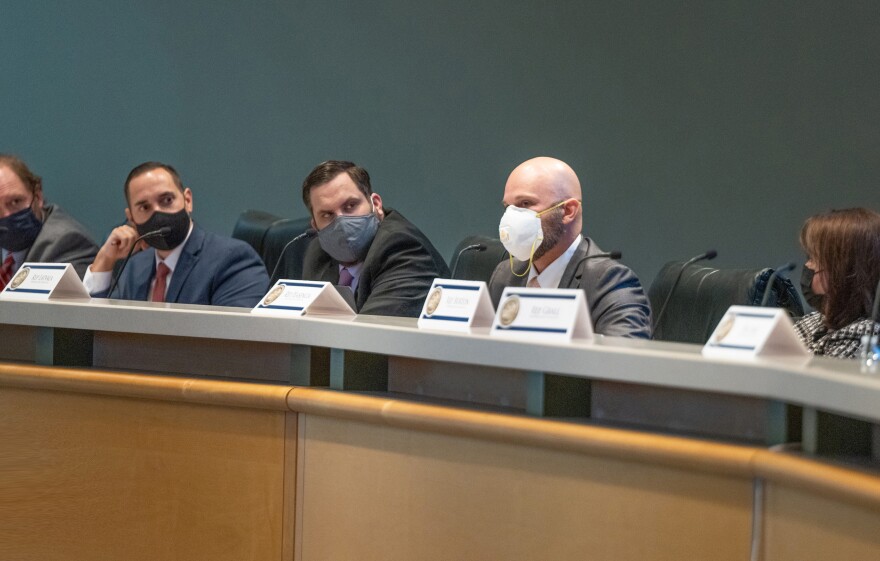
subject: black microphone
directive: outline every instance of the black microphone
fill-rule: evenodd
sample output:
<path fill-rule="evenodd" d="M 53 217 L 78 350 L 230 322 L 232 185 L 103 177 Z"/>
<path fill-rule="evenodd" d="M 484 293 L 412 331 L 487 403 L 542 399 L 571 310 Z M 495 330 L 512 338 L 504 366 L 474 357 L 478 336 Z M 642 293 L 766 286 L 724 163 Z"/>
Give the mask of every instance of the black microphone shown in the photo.
<path fill-rule="evenodd" d="M 156 237 L 165 237 L 171 234 L 172 230 L 170 227 L 166 226 L 153 231 L 149 232 L 137 238 L 132 244 L 124 261 L 119 271 L 113 279 L 107 297 L 109 299 L 112 295 L 113 291 L 116 287 L 124 269 L 131 257 L 135 248 L 140 241 Z"/>
<path fill-rule="evenodd" d="M 281 262 L 284 254 L 289 247 L 296 242 L 308 237 L 311 237 L 317 234 L 317 230 L 310 228 L 291 239 L 283 248 L 278 257 L 276 264 L 270 277 L 270 281 L 275 278 L 275 275 L 277 272 Z"/>
<path fill-rule="evenodd" d="M 618 260 L 622 258 L 622 252 L 618 250 L 614 250 L 610 252 L 589 255 L 584 257 L 577 262 L 573 270 L 577 271 L 580 266 L 586 261 L 595 258 L 609 258 L 614 260 Z"/>
<path fill-rule="evenodd" d="M 717 251 L 713 249 L 692 258 L 683 264 L 678 273 L 669 291 L 662 307 L 656 318 L 653 330 L 655 334 L 660 325 L 665 311 L 673 293 L 679 283 L 685 269 L 692 264 L 704 260 L 713 260 L 717 255 Z"/>
<path fill-rule="evenodd" d="M 465 247 L 459 251 L 451 274 L 451 278 L 455 280 L 455 273 L 459 264 L 462 254 L 468 251 L 475 250 L 479 251 L 483 251 L 487 249 L 487 245 L 480 243 L 472 244 Z"/>
<path fill-rule="evenodd" d="M 762 307 L 766 306 L 770 295 L 777 277 L 784 273 L 792 271 L 796 266 L 796 262 L 789 262 L 777 268 L 770 276 L 767 282 L 767 284 L 760 306 Z"/>

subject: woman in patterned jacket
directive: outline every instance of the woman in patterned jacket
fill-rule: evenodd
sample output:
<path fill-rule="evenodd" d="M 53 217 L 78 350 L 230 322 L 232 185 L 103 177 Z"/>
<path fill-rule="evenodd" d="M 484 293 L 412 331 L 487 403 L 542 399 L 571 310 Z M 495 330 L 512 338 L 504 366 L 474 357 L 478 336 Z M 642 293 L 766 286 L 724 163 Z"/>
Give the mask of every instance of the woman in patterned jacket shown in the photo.
<path fill-rule="evenodd" d="M 859 356 L 862 335 L 880 332 L 880 325 L 872 321 L 871 316 L 877 284 L 880 279 L 880 213 L 864 208 L 853 208 L 828 212 L 810 217 L 801 230 L 800 241 L 808 259 L 804 266 L 801 285 L 806 301 L 818 311 L 807 315 L 795 324 L 795 330 L 813 354 L 841 358 L 855 358 Z"/>

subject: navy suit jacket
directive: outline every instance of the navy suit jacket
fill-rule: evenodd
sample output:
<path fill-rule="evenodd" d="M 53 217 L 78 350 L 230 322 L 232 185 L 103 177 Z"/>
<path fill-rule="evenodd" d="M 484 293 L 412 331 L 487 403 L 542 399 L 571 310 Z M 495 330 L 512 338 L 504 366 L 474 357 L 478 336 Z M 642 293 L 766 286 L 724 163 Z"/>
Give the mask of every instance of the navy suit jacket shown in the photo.
<path fill-rule="evenodd" d="M 268 277 L 264 264 L 251 246 L 242 241 L 210 233 L 195 225 L 184 247 L 166 292 L 166 302 L 222 306 L 253 307 L 268 291 Z M 155 249 L 150 248 L 134 255 L 126 267 L 113 293 L 112 298 L 145 301 L 149 299 L 149 288 L 155 273 Z M 106 297 L 105 293 L 92 296 Z"/>

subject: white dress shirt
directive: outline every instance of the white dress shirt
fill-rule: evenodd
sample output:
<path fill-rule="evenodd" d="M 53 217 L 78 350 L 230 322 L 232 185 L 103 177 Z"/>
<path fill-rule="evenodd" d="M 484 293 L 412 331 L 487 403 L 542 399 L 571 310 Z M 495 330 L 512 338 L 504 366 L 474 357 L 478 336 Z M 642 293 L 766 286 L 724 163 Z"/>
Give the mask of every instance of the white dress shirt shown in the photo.
<path fill-rule="evenodd" d="M 549 288 L 553 289 L 558 288 L 565 270 L 583 239 L 580 233 L 566 251 L 550 264 L 539 274 L 535 270 L 534 266 L 530 269 L 528 282 L 537 277 L 538 284 L 543 288 Z"/>

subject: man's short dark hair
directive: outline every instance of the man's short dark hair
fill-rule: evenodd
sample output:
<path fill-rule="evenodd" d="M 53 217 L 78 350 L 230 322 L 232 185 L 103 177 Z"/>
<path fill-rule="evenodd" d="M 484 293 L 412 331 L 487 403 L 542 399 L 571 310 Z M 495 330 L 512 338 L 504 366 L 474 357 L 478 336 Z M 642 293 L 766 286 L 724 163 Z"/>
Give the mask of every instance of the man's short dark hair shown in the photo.
<path fill-rule="evenodd" d="M 155 161 L 151 161 L 140 164 L 131 170 L 126 179 L 124 186 L 124 192 L 127 203 L 130 203 L 129 196 L 129 186 L 131 181 L 136 177 L 157 169 L 162 169 L 168 172 L 177 188 L 183 193 L 185 189 L 178 173 L 175 168 L 170 165 Z"/>
<path fill-rule="evenodd" d="M 311 190 L 316 187 L 326 184 L 343 172 L 347 173 L 368 201 L 372 193 L 369 174 L 365 169 L 351 162 L 347 161 L 329 160 L 320 164 L 312 170 L 303 182 L 302 191 L 303 202 L 311 215 L 312 207 L 310 199 Z"/>
<path fill-rule="evenodd" d="M 8 154 L 0 154 L 0 166 L 7 166 L 15 173 L 24 184 L 31 194 L 34 194 L 42 189 L 42 178 L 31 171 L 27 165 L 19 157 Z"/>

